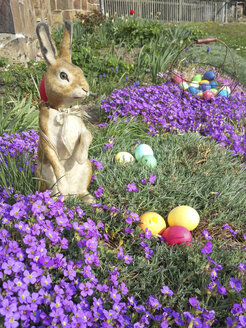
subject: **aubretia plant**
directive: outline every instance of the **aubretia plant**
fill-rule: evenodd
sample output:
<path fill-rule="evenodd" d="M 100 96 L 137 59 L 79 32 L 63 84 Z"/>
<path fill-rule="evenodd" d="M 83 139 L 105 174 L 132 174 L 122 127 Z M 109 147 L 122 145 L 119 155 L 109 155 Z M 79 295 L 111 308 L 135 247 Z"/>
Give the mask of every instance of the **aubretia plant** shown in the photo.
<path fill-rule="evenodd" d="M 183 95 L 178 86 L 172 83 L 165 83 L 161 85 L 142 87 L 131 87 L 115 90 L 109 97 L 102 101 L 101 107 L 107 114 L 109 119 L 115 121 L 120 117 L 134 117 L 140 122 L 148 124 L 148 131 L 152 136 L 163 132 L 163 130 L 170 131 L 175 133 L 190 132 L 197 132 L 203 135 L 212 137 L 223 146 L 229 148 L 235 155 L 246 156 L 246 136 L 245 131 L 246 109 L 245 105 L 246 99 L 246 94 L 237 92 L 230 98 L 220 97 L 213 98 L 211 102 L 195 97 L 188 92 Z"/>

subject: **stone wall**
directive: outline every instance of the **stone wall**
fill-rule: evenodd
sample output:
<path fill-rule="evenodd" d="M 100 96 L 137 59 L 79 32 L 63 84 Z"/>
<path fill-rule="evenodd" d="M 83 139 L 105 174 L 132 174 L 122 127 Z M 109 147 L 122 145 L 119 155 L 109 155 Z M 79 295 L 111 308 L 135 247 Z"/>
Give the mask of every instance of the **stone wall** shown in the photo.
<path fill-rule="evenodd" d="M 90 12 L 94 10 L 100 10 L 99 1 L 100 0 L 50 0 L 51 9 L 52 15 L 53 25 L 59 24 L 68 19 L 72 21 L 75 19 L 76 13 L 80 12 L 85 13 Z"/>
<path fill-rule="evenodd" d="M 88 13 L 94 10 L 100 10 L 99 0 L 0 0 L 0 57 L 7 57 L 14 60 L 26 61 L 31 59 L 35 59 L 38 53 L 38 45 L 36 33 L 36 24 L 41 21 L 46 23 L 50 26 L 56 27 L 68 19 L 72 21 L 74 20 L 77 12 L 84 13 Z"/>

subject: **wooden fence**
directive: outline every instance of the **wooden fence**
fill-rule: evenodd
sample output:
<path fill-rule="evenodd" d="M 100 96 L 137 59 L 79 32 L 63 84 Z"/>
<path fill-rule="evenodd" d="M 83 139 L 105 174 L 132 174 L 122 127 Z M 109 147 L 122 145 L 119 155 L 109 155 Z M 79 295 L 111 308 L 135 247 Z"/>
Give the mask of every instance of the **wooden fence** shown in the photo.
<path fill-rule="evenodd" d="M 123 16 L 128 15 L 131 10 L 135 11 L 134 16 L 144 18 L 153 18 L 158 17 L 160 20 L 168 22 L 188 22 L 217 21 L 225 21 L 225 17 L 227 12 L 226 3 L 222 2 L 203 1 L 191 0 L 102 0 L 104 7 L 104 12 L 112 15 Z"/>

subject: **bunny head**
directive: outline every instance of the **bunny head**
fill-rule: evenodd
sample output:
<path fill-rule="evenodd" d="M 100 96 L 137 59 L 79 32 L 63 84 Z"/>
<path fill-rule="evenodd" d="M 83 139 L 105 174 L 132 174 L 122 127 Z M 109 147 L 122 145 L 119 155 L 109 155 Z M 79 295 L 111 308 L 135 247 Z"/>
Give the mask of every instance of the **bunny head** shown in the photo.
<path fill-rule="evenodd" d="M 42 54 L 48 65 L 45 81 L 45 89 L 48 100 L 50 106 L 54 108 L 68 107 L 72 105 L 77 101 L 83 99 L 89 95 L 89 86 L 85 77 L 82 71 L 79 67 L 72 64 L 71 59 L 72 37 L 72 24 L 70 21 L 66 21 L 64 35 L 61 44 L 60 51 L 60 55 L 58 58 L 56 49 L 50 35 L 48 26 L 43 23 L 38 24 L 36 30 L 40 45 Z"/>

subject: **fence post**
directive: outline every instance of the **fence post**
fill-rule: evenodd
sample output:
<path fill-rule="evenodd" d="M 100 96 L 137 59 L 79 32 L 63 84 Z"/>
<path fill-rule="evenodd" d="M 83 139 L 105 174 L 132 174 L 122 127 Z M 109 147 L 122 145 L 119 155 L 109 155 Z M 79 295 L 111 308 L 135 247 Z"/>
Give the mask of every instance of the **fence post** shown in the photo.
<path fill-rule="evenodd" d="M 178 21 L 181 22 L 182 20 L 182 14 L 183 0 L 179 0 L 179 12 Z"/>
<path fill-rule="evenodd" d="M 137 1 L 138 5 L 138 14 L 141 19 L 142 17 L 142 0 L 139 0 Z"/>

